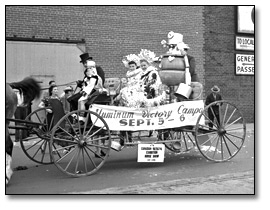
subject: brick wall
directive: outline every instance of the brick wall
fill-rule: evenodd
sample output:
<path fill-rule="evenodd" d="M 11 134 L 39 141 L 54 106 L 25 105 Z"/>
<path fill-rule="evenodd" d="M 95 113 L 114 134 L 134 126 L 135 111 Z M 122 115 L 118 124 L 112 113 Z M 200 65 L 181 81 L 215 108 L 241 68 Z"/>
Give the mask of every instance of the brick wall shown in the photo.
<path fill-rule="evenodd" d="M 233 6 L 209 6 L 205 7 L 204 14 L 205 31 L 204 36 L 204 42 L 205 62 L 204 66 L 205 72 L 205 93 L 208 94 L 212 86 L 216 84 L 220 87 L 223 98 L 235 104 L 243 114 L 246 121 L 249 122 L 254 122 L 254 76 L 235 76 L 235 53 L 250 54 L 254 54 L 249 52 L 240 52 L 235 50 L 235 40 L 237 19 L 236 12 L 237 7 Z"/>
<path fill-rule="evenodd" d="M 167 35 L 169 31 L 179 32 L 184 35 L 184 41 L 191 47 L 190 52 L 198 60 L 197 64 L 199 71 L 199 75 L 203 78 L 203 58 L 202 54 L 203 38 L 202 11 L 203 7 L 198 6 L 194 7 L 174 6 L 75 6 L 6 6 L 6 37 L 14 37 L 12 36 L 31 38 L 33 35 L 36 38 L 49 39 L 50 37 L 54 39 L 61 39 L 80 40 L 85 39 L 87 50 L 94 58 L 106 71 L 107 76 L 124 76 L 126 71 L 121 61 L 124 56 L 133 53 L 139 53 L 141 49 L 148 49 L 155 52 L 158 55 L 164 54 L 165 50 L 160 43 L 162 39 L 167 39 Z"/>
<path fill-rule="evenodd" d="M 106 77 L 124 77 L 126 70 L 121 61 L 123 56 L 133 53 L 139 53 L 140 49 L 148 49 L 155 52 L 158 55 L 165 54 L 165 49 L 160 45 L 161 40 L 166 39 L 169 31 L 178 32 L 184 34 L 184 42 L 190 46 L 189 53 L 195 57 L 196 61 L 196 68 L 200 80 L 205 86 L 205 94 L 208 94 L 211 87 L 216 84 L 220 87 L 224 98 L 236 103 L 243 112 L 248 122 L 253 122 L 254 118 L 254 77 L 246 76 L 235 76 L 234 72 L 235 60 L 234 40 L 235 34 L 236 14 L 234 6 L 6 6 L 6 37 L 13 37 L 15 34 L 17 37 L 28 38 L 34 37 L 44 39 L 53 39 L 66 40 L 67 38 L 71 40 L 85 40 L 87 51 L 93 56 L 97 63 L 103 67 L 106 72 Z"/>

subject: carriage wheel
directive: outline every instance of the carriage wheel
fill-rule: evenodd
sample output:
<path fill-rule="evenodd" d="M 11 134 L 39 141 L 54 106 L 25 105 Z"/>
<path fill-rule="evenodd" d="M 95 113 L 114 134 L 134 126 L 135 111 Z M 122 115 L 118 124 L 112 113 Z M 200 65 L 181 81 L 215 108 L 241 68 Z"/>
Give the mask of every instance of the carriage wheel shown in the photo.
<path fill-rule="evenodd" d="M 159 133 L 159 139 L 162 140 L 166 140 L 170 141 L 170 140 L 172 141 L 168 143 L 164 143 L 166 148 L 175 153 L 182 153 L 190 151 L 195 145 L 194 141 L 195 143 L 194 137 L 191 133 L 187 132 L 179 131 L 168 131 L 168 130 Z"/>
<path fill-rule="evenodd" d="M 23 151 L 26 155 L 29 158 L 33 161 L 40 164 L 49 164 L 53 163 L 53 162 L 50 155 L 50 150 L 49 143 L 51 135 L 51 131 L 53 126 L 54 116 L 53 114 L 47 115 L 48 113 L 45 108 L 40 108 L 31 113 L 27 116 L 25 120 L 32 122 L 40 123 L 44 124 L 38 127 L 33 127 L 31 131 L 30 132 L 30 136 L 26 138 L 20 140 L 20 144 Z M 47 109 L 49 108 L 51 107 L 47 107 Z"/>
<path fill-rule="evenodd" d="M 105 120 L 96 113 L 88 110 L 84 110 L 82 111 L 74 111 L 67 114 L 56 124 L 53 130 L 50 142 L 51 154 L 54 164 L 63 172 L 71 176 L 77 177 L 91 175 L 99 170 L 105 162 L 109 155 L 111 144 L 111 137 L 109 128 Z M 80 124 L 77 119 L 79 118 L 79 113 L 84 114 L 85 118 L 85 124 Z"/>
<path fill-rule="evenodd" d="M 221 162 L 229 160 L 235 156 L 239 152 L 243 145 L 245 139 L 246 131 L 246 127 L 245 122 L 241 113 L 237 107 L 231 103 L 224 101 L 217 101 L 208 105 L 202 112 L 199 116 L 197 122 L 195 130 L 195 134 L 196 144 L 199 150 L 203 156 L 207 159 L 212 161 Z M 218 114 L 214 114 L 217 107 L 219 107 Z M 205 119 L 208 123 L 202 123 Z M 213 127 L 209 126 L 213 123 Z"/>

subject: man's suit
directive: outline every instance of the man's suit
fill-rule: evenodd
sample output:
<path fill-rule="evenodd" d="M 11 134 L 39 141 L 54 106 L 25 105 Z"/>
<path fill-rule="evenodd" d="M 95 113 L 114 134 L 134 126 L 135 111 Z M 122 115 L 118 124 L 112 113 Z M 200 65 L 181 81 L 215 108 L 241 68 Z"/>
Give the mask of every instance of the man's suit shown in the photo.
<path fill-rule="evenodd" d="M 215 117 L 219 125 L 220 125 L 219 107 L 218 105 L 213 105 L 215 106 L 211 106 L 212 108 L 212 109 L 211 111 L 211 108 L 208 109 L 208 116 L 209 118 L 212 122 L 209 122 L 209 127 L 212 128 L 213 128 L 213 123 L 212 123 L 213 121 L 214 123 Z M 213 92 L 209 94 L 206 98 L 205 104 L 208 105 L 213 102 L 217 101 L 222 100 L 222 98 L 220 94 L 218 93 L 213 93 Z M 212 110 L 214 110 L 213 111 L 212 113 Z M 213 113 L 214 112 L 214 115 Z"/>

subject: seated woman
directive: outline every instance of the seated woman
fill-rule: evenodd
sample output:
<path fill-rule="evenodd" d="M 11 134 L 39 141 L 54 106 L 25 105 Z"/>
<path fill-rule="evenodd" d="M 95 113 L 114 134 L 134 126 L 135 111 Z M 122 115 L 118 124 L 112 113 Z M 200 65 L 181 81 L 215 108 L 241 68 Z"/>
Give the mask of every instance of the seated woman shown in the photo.
<path fill-rule="evenodd" d="M 65 115 L 62 103 L 61 104 L 60 98 L 58 95 L 58 89 L 56 85 L 53 85 L 49 87 L 49 96 L 44 98 L 40 103 L 38 106 L 41 108 L 47 107 L 49 106 L 53 108 L 51 109 L 46 109 L 47 113 L 47 121 L 49 128 L 47 129 L 51 130 L 56 123 Z"/>
<path fill-rule="evenodd" d="M 130 71 L 133 72 L 133 78 L 128 78 L 129 81 L 126 87 L 122 89 L 117 99 L 120 100 L 120 104 L 124 106 L 135 108 L 148 107 L 161 105 L 165 99 L 165 91 L 162 90 L 162 84 L 158 73 L 155 67 L 151 65 L 155 58 L 155 54 L 147 49 L 142 49 L 139 55 L 137 56 L 133 54 L 125 57 L 132 59 L 141 66 L 139 67 L 141 68 L 131 71 L 131 66 L 129 71 L 127 74 L 128 77 L 131 74 Z M 128 63 L 133 64 L 129 59 Z"/>

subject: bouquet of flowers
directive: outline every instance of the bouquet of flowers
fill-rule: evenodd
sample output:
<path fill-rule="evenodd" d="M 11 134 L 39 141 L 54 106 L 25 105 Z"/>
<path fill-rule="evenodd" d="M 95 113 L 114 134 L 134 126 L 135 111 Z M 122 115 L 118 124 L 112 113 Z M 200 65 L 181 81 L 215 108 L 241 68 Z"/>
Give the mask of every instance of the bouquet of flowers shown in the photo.
<path fill-rule="evenodd" d="M 126 56 L 124 56 L 124 58 L 122 60 L 123 63 L 126 68 L 130 68 L 129 67 L 128 63 L 131 61 L 134 61 L 137 65 L 138 67 L 140 60 L 140 58 L 135 54 L 130 54 Z"/>
<path fill-rule="evenodd" d="M 158 59 L 159 58 L 157 58 L 155 53 L 149 50 L 145 49 L 141 49 L 140 54 L 139 52 L 138 56 L 140 59 L 144 59 L 148 61 L 150 63 L 152 63 Z"/>

